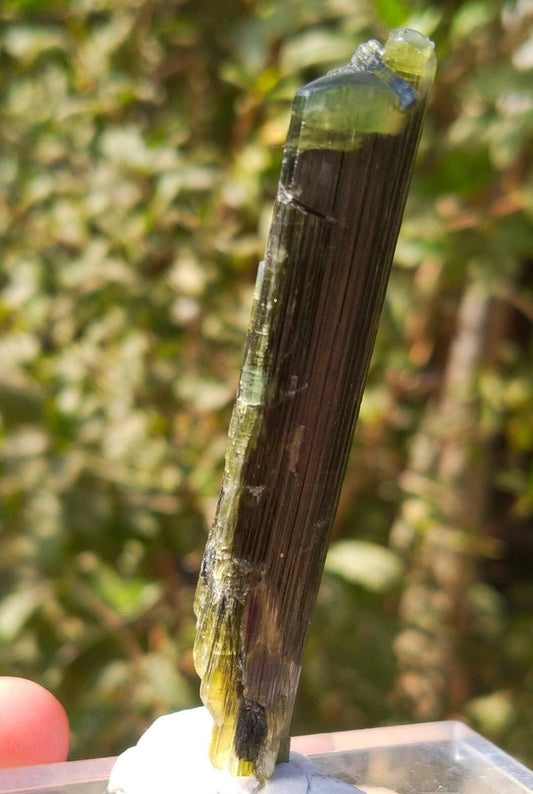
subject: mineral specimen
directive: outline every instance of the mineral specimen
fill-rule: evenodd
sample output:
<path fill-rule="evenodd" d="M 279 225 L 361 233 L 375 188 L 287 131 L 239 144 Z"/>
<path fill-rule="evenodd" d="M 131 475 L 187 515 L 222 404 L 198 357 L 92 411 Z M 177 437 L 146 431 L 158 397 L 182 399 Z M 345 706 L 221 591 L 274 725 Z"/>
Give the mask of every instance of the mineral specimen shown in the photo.
<path fill-rule="evenodd" d="M 231 421 L 223 482 L 215 520 L 206 547 L 195 603 L 197 618 L 195 661 L 201 680 L 201 695 L 215 722 L 210 751 L 212 763 L 237 775 L 254 775 L 261 780 L 271 776 L 277 760 L 287 759 L 290 721 L 300 673 L 302 652 L 311 613 L 315 601 L 389 275 L 435 63 L 432 43 L 413 30 L 394 30 L 383 48 L 375 40 L 359 46 L 349 64 L 303 87 L 296 93 L 265 260 L 260 265 L 239 387 Z"/>

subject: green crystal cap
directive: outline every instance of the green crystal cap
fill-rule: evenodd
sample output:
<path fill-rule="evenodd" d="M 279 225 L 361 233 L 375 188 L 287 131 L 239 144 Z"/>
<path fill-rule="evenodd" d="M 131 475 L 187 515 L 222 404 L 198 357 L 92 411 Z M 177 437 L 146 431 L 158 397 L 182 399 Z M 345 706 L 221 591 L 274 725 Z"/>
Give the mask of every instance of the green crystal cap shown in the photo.
<path fill-rule="evenodd" d="M 430 88 L 436 69 L 434 43 L 416 31 L 403 28 L 392 31 L 384 47 L 374 40 L 359 45 L 348 64 L 300 88 L 295 97 L 291 124 L 287 140 L 287 147 L 312 148 L 343 148 L 347 151 L 358 146 L 362 135 L 370 133 L 397 134 L 405 123 L 405 112 Z"/>
<path fill-rule="evenodd" d="M 417 82 L 425 87 L 433 80 L 436 69 L 436 59 L 433 42 L 418 32 L 407 28 L 399 28 L 391 32 L 383 50 L 383 61 L 389 69 L 393 70 L 407 81 Z"/>

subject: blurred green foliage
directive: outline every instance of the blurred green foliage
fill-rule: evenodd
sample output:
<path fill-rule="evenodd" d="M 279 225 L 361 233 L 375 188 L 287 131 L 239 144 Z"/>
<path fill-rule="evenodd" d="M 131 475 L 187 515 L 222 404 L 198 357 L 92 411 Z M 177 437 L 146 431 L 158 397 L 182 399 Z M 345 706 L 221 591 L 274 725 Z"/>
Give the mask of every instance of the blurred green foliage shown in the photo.
<path fill-rule="evenodd" d="M 389 26 L 410 25 L 435 38 L 440 65 L 357 434 L 305 661 L 293 732 L 361 727 L 422 718 L 463 717 L 520 757 L 533 763 L 533 636 L 531 632 L 533 536 L 533 308 L 532 251 L 533 46 L 530 2 L 365 0 L 2 0 L 0 18 L 0 673 L 33 677 L 55 692 L 68 709 L 73 729 L 73 759 L 120 752 L 157 714 L 199 702 L 191 655 L 194 627 L 191 603 L 202 550 L 218 494 L 229 415 L 238 374 L 257 262 L 262 256 L 292 96 L 299 85 L 346 60 L 361 39 L 385 36 Z M 419 459 L 415 478 L 409 451 L 429 420 L 437 450 L 454 432 L 443 408 L 452 399 L 468 409 L 468 432 L 457 441 L 480 486 L 466 496 L 479 507 L 477 526 L 452 522 L 442 505 L 464 499 L 459 482 L 432 476 Z M 459 328 L 458 309 L 467 288 L 486 300 L 487 320 L 466 399 L 453 388 L 442 402 Z M 418 588 L 430 571 L 438 596 L 461 604 L 463 621 L 444 620 L 438 640 L 426 628 L 431 605 Z M 433 545 L 431 564 L 421 552 L 439 513 L 444 547 Z M 431 675 L 439 676 L 450 698 L 431 698 Z M 450 585 L 454 568 L 462 569 L 469 566 L 460 591 Z M 417 602 L 416 632 L 406 605 Z M 428 674 L 429 691 L 420 686 L 420 673 Z M 397 694 L 408 687 L 412 705 Z M 396 540 L 389 549 L 389 532 L 394 523 Z"/>

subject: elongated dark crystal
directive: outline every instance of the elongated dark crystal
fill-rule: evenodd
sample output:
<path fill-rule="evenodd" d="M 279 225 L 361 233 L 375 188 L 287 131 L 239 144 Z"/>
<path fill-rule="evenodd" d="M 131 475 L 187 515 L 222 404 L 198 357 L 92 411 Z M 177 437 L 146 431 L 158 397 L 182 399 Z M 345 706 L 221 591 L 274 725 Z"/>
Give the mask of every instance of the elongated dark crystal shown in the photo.
<path fill-rule="evenodd" d="M 299 678 L 303 646 L 321 575 L 400 225 L 435 61 L 431 42 L 411 30 L 394 31 L 383 49 L 374 41 L 360 46 L 349 65 L 301 88 L 295 98 L 266 256 L 260 266 L 239 388 L 230 427 L 224 477 L 216 517 L 207 543 L 196 597 L 197 631 L 194 660 L 202 680 L 201 694 L 215 721 L 210 760 L 236 774 L 270 777 L 277 759 L 287 753 L 290 719 Z"/>

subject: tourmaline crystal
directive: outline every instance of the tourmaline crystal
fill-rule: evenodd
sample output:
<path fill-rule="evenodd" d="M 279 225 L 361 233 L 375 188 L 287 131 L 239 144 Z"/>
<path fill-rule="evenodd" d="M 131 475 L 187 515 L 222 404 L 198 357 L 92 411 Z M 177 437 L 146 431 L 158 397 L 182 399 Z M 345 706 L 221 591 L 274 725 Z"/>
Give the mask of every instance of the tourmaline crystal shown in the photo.
<path fill-rule="evenodd" d="M 210 752 L 212 763 L 235 774 L 268 778 L 288 752 L 290 720 L 299 678 L 303 647 L 319 584 L 394 252 L 435 63 L 432 43 L 413 30 L 394 30 L 383 49 L 375 40 L 359 46 L 349 64 L 303 87 L 296 93 L 265 260 L 260 265 L 239 387 L 230 427 L 223 483 L 215 519 L 207 543 L 196 596 L 197 631 L 194 660 L 201 679 L 201 696 L 215 721 Z"/>

